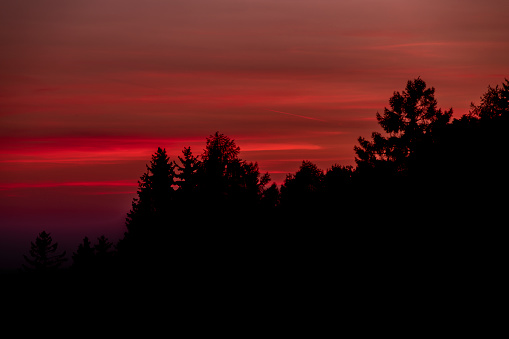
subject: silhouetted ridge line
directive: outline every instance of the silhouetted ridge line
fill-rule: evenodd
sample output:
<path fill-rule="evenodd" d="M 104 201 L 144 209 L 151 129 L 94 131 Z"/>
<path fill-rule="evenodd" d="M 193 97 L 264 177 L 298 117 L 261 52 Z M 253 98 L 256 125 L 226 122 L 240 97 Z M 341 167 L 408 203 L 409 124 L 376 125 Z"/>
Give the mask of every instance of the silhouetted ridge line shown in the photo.
<path fill-rule="evenodd" d="M 344 275 L 397 275 L 406 270 L 451 276 L 450 265 L 454 265 L 454 272 L 491 267 L 497 260 L 483 261 L 487 255 L 498 257 L 500 233 L 504 230 L 508 183 L 505 159 L 508 143 L 509 81 L 488 90 L 481 98 L 479 105 L 472 104 L 470 113 L 451 122 L 452 109 L 443 111 L 437 107 L 434 89 L 419 78 L 408 82 L 403 91 L 394 93 L 383 113 L 375 115 L 385 134 L 374 132 L 369 140 L 360 137 L 355 150 L 357 167 L 336 165 L 324 171 L 309 161 L 303 161 L 295 174 L 288 174 L 282 186 L 271 183 L 269 173 L 260 173 L 258 164 L 239 159 L 240 149 L 234 140 L 218 132 L 207 137 L 204 152 L 195 156 L 189 146 L 173 161 L 163 148 L 158 148 L 139 181 L 137 195 L 126 218 L 126 231 L 122 239 L 115 245 L 102 235 L 93 246 L 86 236 L 74 254 L 70 272 L 81 277 L 126 274 L 149 276 L 164 274 L 195 283 L 234 277 L 238 279 L 260 279 L 264 277 L 305 279 L 331 279 L 338 272 Z M 25 269 L 35 272 L 54 272 L 64 260 L 65 253 L 58 254 L 49 234 L 43 231 L 32 245 Z"/>

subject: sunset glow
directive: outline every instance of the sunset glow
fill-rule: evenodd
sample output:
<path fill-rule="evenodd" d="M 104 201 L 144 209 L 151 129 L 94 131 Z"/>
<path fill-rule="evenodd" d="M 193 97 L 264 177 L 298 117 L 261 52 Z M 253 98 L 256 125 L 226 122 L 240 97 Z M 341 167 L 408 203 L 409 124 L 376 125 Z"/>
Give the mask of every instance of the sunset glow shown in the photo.
<path fill-rule="evenodd" d="M 280 184 L 288 173 L 295 172 L 303 160 L 312 161 L 325 170 L 335 164 L 354 165 L 354 147 L 359 136 L 369 137 L 373 131 L 380 131 L 374 114 L 383 110 L 394 91 L 401 91 L 408 80 L 420 77 L 435 89 L 439 108 L 454 109 L 454 118 L 467 113 L 472 101 L 476 102 L 489 85 L 496 85 L 509 75 L 509 2 L 496 0 L 362 1 L 295 0 L 97 1 L 25 1 L 7 0 L 0 3 L 0 205 L 0 239 L 20 238 L 13 233 L 34 233 L 42 227 L 75 241 L 87 234 L 93 237 L 96 233 L 121 234 L 125 216 L 137 188 L 137 182 L 157 147 L 165 147 L 172 160 L 176 160 L 184 147 L 190 146 L 196 156 L 203 152 L 206 137 L 218 131 L 234 139 L 241 150 L 240 158 L 258 163 L 261 171 L 270 173 L 273 181 Z"/>

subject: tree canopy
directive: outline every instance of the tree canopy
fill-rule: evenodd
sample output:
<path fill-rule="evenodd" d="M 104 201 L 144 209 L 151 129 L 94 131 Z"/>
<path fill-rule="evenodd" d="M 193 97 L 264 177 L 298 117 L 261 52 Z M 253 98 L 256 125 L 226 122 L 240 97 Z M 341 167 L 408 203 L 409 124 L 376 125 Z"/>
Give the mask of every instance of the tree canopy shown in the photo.
<path fill-rule="evenodd" d="M 219 132 L 209 136 L 201 153 L 195 155 L 190 147 L 185 147 L 175 161 L 170 159 L 164 148 L 157 148 L 138 183 L 138 190 L 126 219 L 126 231 L 115 247 L 104 235 L 93 246 L 86 236 L 73 257 L 73 268 L 95 267 L 84 271 L 102 274 L 116 265 L 122 269 L 167 272 L 182 276 L 200 272 L 201 280 L 227 273 L 238 276 L 239 271 L 252 276 L 254 270 L 275 272 L 305 269 L 336 270 L 340 251 L 346 257 L 358 256 L 363 265 L 370 260 L 384 265 L 392 260 L 398 260 L 420 248 L 426 256 L 435 255 L 425 246 L 434 242 L 436 253 L 440 252 L 444 242 L 465 234 L 482 234 L 484 227 L 493 227 L 507 204 L 506 193 L 509 186 L 504 155 L 508 147 L 509 80 L 501 86 L 490 87 L 477 104 L 472 104 L 469 114 L 451 122 L 452 110 L 443 111 L 437 107 L 434 89 L 418 78 L 408 82 L 404 90 L 393 94 L 383 114 L 376 113 L 377 121 L 385 133 L 373 132 L 371 142 L 361 137 L 355 148 L 357 167 L 335 164 L 325 171 L 309 160 L 303 160 L 295 173 L 288 173 L 282 184 L 270 183 L 269 173 L 262 174 L 257 163 L 243 160 L 235 140 Z M 57 247 L 47 232 L 42 232 L 30 248 L 31 258 L 25 256 L 27 270 L 46 271 L 60 267 L 66 253 L 56 254 Z M 383 262 L 377 255 L 390 253 L 393 247 L 401 251 Z"/>
<path fill-rule="evenodd" d="M 471 103 L 471 108 L 466 118 L 483 119 L 493 119 L 498 117 L 507 116 L 509 113 L 509 80 L 505 78 L 505 82 L 501 86 L 497 85 L 494 87 L 488 86 L 487 92 L 484 93 L 478 105 Z"/>
<path fill-rule="evenodd" d="M 449 123 L 452 113 L 452 109 L 443 112 L 437 108 L 437 102 L 434 96 L 435 88 L 426 88 L 426 84 L 422 79 L 418 78 L 407 82 L 405 90 L 401 93 L 395 91 L 389 102 L 391 108 L 385 108 L 383 115 L 377 112 L 376 117 L 379 124 L 388 135 L 384 136 L 378 132 L 372 132 L 372 141 L 359 137 L 359 146 L 355 146 L 356 160 L 359 167 L 373 167 L 381 164 L 390 165 L 400 172 L 406 169 L 408 160 L 414 153 L 421 143 L 432 140 L 433 132 Z"/>

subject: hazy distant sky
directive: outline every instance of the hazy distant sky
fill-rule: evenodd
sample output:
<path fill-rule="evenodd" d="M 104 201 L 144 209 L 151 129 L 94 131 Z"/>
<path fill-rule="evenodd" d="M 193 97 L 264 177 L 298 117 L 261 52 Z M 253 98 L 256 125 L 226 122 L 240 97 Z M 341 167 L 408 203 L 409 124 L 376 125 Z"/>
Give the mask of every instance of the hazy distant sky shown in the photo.
<path fill-rule="evenodd" d="M 258 161 L 262 171 L 269 171 L 279 184 L 288 172 L 295 172 L 302 160 L 311 160 L 324 169 L 335 164 L 354 165 L 353 147 L 359 136 L 367 137 L 377 128 L 375 113 L 383 110 L 393 92 L 403 90 L 406 82 L 419 76 L 435 89 L 439 107 L 446 109 L 452 107 L 457 117 L 467 112 L 471 101 L 477 101 L 489 85 L 500 84 L 509 74 L 509 1 L 435 0 L 428 1 L 238 0 L 135 1 L 131 0 L 37 1 L 1 0 L 0 6 L 0 234 L 2 238 L 31 236 L 44 228 L 71 239 L 100 234 L 119 235 L 139 177 L 157 146 L 165 147 L 174 159 L 183 147 L 190 146 L 196 154 L 201 153 L 207 136 L 218 130 L 235 139 L 245 160 Z"/>

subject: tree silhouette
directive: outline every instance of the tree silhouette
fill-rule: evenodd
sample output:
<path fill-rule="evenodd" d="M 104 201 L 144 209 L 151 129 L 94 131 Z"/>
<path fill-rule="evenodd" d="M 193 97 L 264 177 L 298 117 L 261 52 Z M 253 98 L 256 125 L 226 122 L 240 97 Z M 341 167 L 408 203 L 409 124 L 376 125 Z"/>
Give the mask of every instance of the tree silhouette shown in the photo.
<path fill-rule="evenodd" d="M 327 170 L 323 179 L 323 188 L 325 197 L 324 198 L 326 203 L 330 205 L 330 209 L 334 207 L 332 206 L 339 203 L 343 205 L 352 200 L 353 194 L 355 194 L 354 189 L 354 177 L 355 173 L 352 166 L 341 166 L 336 164 Z"/>
<path fill-rule="evenodd" d="M 174 179 L 175 178 L 174 163 L 170 161 L 165 149 L 158 148 L 157 152 L 152 157 L 151 163 L 147 170 L 152 174 L 148 177 L 151 195 L 150 198 L 152 207 L 156 214 L 164 214 L 167 210 L 168 206 L 172 199 L 174 190 L 172 186 L 175 184 Z"/>
<path fill-rule="evenodd" d="M 206 147 L 202 156 L 205 166 L 209 172 L 217 172 L 221 174 L 226 170 L 228 164 L 238 160 L 238 155 L 240 151 L 240 147 L 237 146 L 234 140 L 217 131 L 214 135 L 210 135 L 206 140 Z"/>
<path fill-rule="evenodd" d="M 343 166 L 335 164 L 331 168 L 326 171 L 324 179 L 324 184 L 327 190 L 333 191 L 337 191 L 344 188 L 352 186 L 352 181 L 354 174 L 354 170 L 352 166 Z"/>
<path fill-rule="evenodd" d="M 87 236 L 83 239 L 83 243 L 80 243 L 76 252 L 72 256 L 73 263 L 72 268 L 78 271 L 90 271 L 94 264 L 95 256 L 94 249 L 91 244 Z"/>
<path fill-rule="evenodd" d="M 488 86 L 487 92 L 483 94 L 479 105 L 471 104 L 471 108 L 466 118 L 483 119 L 493 119 L 497 117 L 506 116 L 509 114 L 509 80 L 505 78 L 505 82 L 499 87 L 497 84 L 495 88 Z"/>
<path fill-rule="evenodd" d="M 112 249 L 113 243 L 108 240 L 104 235 L 103 235 L 98 238 L 98 242 L 94 247 L 95 252 L 96 250 L 96 255 L 100 258 L 106 258 L 111 256 L 112 254 Z"/>
<path fill-rule="evenodd" d="M 233 178 L 234 164 L 238 165 L 239 161 L 238 156 L 240 149 L 233 140 L 223 134 L 217 132 L 213 135 L 209 136 L 206 140 L 206 147 L 201 157 L 203 162 L 200 173 L 201 180 L 200 185 L 204 193 L 212 199 L 218 199 L 222 200 L 226 197 L 228 184 L 228 180 Z"/>
<path fill-rule="evenodd" d="M 300 168 L 294 175 L 288 174 L 281 188 L 281 206 L 296 207 L 300 209 L 304 207 L 309 208 L 313 206 L 318 206 L 320 202 L 319 200 L 322 189 L 322 185 L 324 177 L 324 173 L 313 163 L 309 161 L 302 161 Z"/>
<path fill-rule="evenodd" d="M 52 243 L 52 239 L 49 233 L 42 231 L 31 245 L 30 253 L 31 259 L 24 254 L 24 258 L 28 265 L 23 265 L 23 268 L 27 271 L 31 272 L 44 273 L 53 271 L 60 267 L 67 259 L 65 258 L 66 252 L 58 254 L 56 252 L 58 247 L 58 243 Z"/>
<path fill-rule="evenodd" d="M 108 240 L 103 234 L 97 239 L 98 243 L 94 245 L 95 255 L 95 259 L 98 270 L 103 271 L 111 266 L 113 257 L 113 253 L 112 249 L 114 244 Z"/>
<path fill-rule="evenodd" d="M 424 261 L 434 261 L 433 266 L 447 272 L 453 264 L 468 266 L 484 253 L 491 253 L 494 236 L 503 229 L 509 184 L 505 156 L 508 147 L 509 80 L 494 88 L 490 86 L 477 105 L 473 104 L 469 114 L 449 124 L 452 110 L 444 112 L 437 108 L 434 91 L 419 78 L 409 82 L 402 93 L 395 92 L 383 114 L 377 113 L 377 120 L 387 135 L 373 133 L 372 142 L 359 137 L 360 145 L 355 147 L 357 167 L 334 165 L 324 172 L 310 161 L 303 161 L 296 172 L 288 175 L 280 188 L 274 183 L 266 188 L 271 176 L 261 173 L 258 164 L 239 159 L 240 149 L 232 139 L 218 132 L 208 137 L 202 154 L 196 157 L 187 146 L 176 162 L 170 161 L 165 149 L 158 148 L 140 179 L 137 193 L 126 219 L 127 230 L 116 249 L 103 234 L 93 246 L 86 236 L 72 257 L 75 272 L 85 272 L 100 284 L 112 279 L 95 279 L 107 272 L 127 272 L 158 273 L 187 281 L 220 280 L 225 277 L 254 277 L 259 274 L 306 276 L 315 277 L 339 269 L 343 275 L 363 270 L 387 274 L 386 268 L 395 261 L 421 270 Z M 59 254 L 49 234 L 43 231 L 31 245 L 30 257 L 25 256 L 27 271 L 46 272 L 56 270 L 65 260 L 65 253 Z M 483 267 L 495 254 L 482 262 Z M 349 272 L 344 266 L 357 267 Z"/>
<path fill-rule="evenodd" d="M 278 187 L 276 183 L 272 183 L 268 188 L 263 191 L 261 199 L 261 203 L 263 208 L 270 211 L 274 209 L 279 205 L 280 201 L 280 192 Z"/>
<path fill-rule="evenodd" d="M 499 216 L 498 211 L 503 210 L 504 199 L 502 198 L 509 187 L 509 183 L 507 175 L 507 162 L 504 155 L 509 147 L 509 140 L 506 135 L 509 127 L 509 81 L 506 79 L 502 86 L 489 87 L 481 97 L 478 105 L 472 103 L 470 112 L 434 134 L 433 143 L 422 149 L 414 166 L 414 177 L 419 177 L 426 182 L 427 189 L 445 193 L 434 200 L 441 200 L 457 212 L 457 219 L 463 219 L 468 215 L 468 222 L 474 221 L 483 222 L 495 216 Z M 444 197 L 449 197 L 446 202 Z"/>
<path fill-rule="evenodd" d="M 77 251 L 72 255 L 73 262 L 72 269 L 76 272 L 90 274 L 105 273 L 108 269 L 113 268 L 114 260 L 113 262 L 115 251 L 114 253 L 113 243 L 108 240 L 104 235 L 97 238 L 97 243 L 92 246 L 92 245 L 87 236 L 83 239 L 83 243 L 79 244 Z"/>
<path fill-rule="evenodd" d="M 174 194 L 173 188 L 175 175 L 174 169 L 175 165 L 170 161 L 165 149 L 158 148 L 155 154 L 152 155 L 151 166 L 147 165 L 147 172 L 143 174 L 138 182 L 139 186 L 137 193 L 138 197 L 133 200 L 132 208 L 127 217 L 126 224 L 129 233 L 142 233 L 153 227 L 163 227 L 168 222 L 170 205 Z"/>
<path fill-rule="evenodd" d="M 237 205 L 244 206 L 255 206 L 258 202 L 263 192 L 265 186 L 270 180 L 270 175 L 267 173 L 261 175 L 259 168 L 257 163 L 242 161 L 237 161 L 232 163 L 229 170 L 228 187 L 227 187 L 229 199 Z"/>
<path fill-rule="evenodd" d="M 388 165 L 396 171 L 403 171 L 407 169 L 408 159 L 413 156 L 420 144 L 426 140 L 431 140 L 433 132 L 437 129 L 446 125 L 452 116 L 452 109 L 443 112 L 437 108 L 437 103 L 434 95 L 435 91 L 434 87 L 426 88 L 426 84 L 422 79 L 418 78 L 412 81 L 408 81 L 406 88 L 402 93 L 395 92 L 389 101 L 390 109 L 385 108 L 383 116 L 377 112 L 376 116 L 379 124 L 388 135 L 384 137 L 381 133 L 372 132 L 372 142 L 360 137 L 358 140 L 360 145 L 354 147 L 357 163 L 359 168 L 373 167 L 377 165 Z"/>
<path fill-rule="evenodd" d="M 173 187 L 175 175 L 175 164 L 169 160 L 165 149 L 158 148 L 156 152 L 152 156 L 150 165 L 147 165 L 147 171 L 143 174 L 138 182 L 138 189 L 137 193 L 138 197 L 133 199 L 132 208 L 128 214 L 126 220 L 126 225 L 127 231 L 117 245 L 119 255 L 124 261 L 131 262 L 135 261 L 139 264 L 151 257 L 158 256 L 153 252 L 160 252 L 162 244 L 166 239 L 172 220 L 171 215 L 175 194 Z"/>
<path fill-rule="evenodd" d="M 241 206 L 248 206 L 255 205 L 262 194 L 265 185 L 270 181 L 270 177 L 268 173 L 261 175 L 257 163 L 246 162 L 238 157 L 240 149 L 233 140 L 223 134 L 216 132 L 215 134 L 208 137 L 206 141 L 206 148 L 201 156 L 202 162 L 198 172 L 199 178 L 199 189 L 203 193 L 204 203 L 208 205 L 211 209 L 216 209 L 226 202 L 230 205 L 235 205 L 237 209 Z"/>
<path fill-rule="evenodd" d="M 188 197 L 196 188 L 196 173 L 200 165 L 200 162 L 197 157 L 193 155 L 190 147 L 188 147 L 183 149 L 182 153 L 184 157 L 178 156 L 178 158 L 180 165 L 176 162 L 174 162 L 177 172 L 175 176 L 180 180 L 175 183 L 179 186 L 179 191 L 184 197 Z"/>

